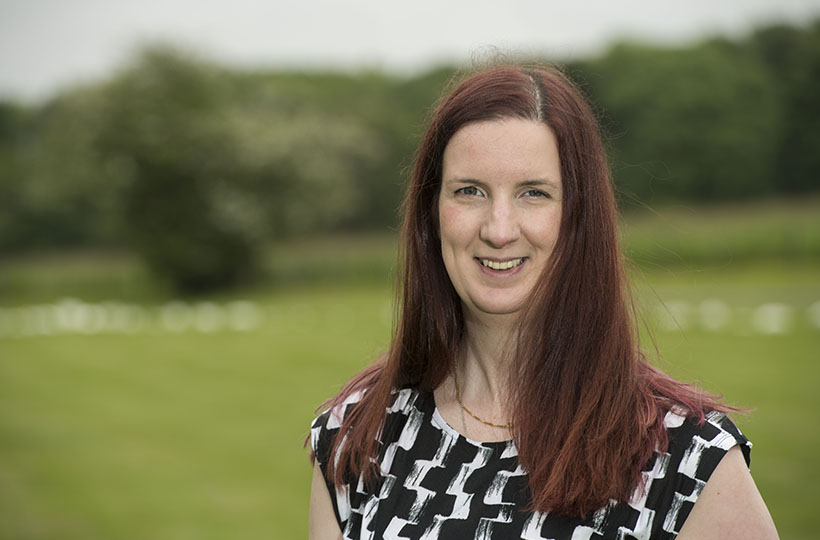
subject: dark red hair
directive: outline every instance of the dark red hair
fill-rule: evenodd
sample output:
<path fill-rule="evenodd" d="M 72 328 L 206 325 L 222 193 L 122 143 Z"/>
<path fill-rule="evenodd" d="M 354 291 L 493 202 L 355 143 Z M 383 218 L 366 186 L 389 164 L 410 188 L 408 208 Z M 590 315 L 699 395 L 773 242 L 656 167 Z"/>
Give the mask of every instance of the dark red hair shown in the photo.
<path fill-rule="evenodd" d="M 361 474 L 371 481 L 377 473 L 371 459 L 378 457 L 378 436 L 394 388 L 410 387 L 430 392 L 443 382 L 452 369 L 465 331 L 461 302 L 450 281 L 442 259 L 438 228 L 437 203 L 441 183 L 443 154 L 448 141 L 461 128 L 471 123 L 515 117 L 545 123 L 556 136 L 560 158 L 563 193 L 561 226 L 550 264 L 523 312 L 512 369 L 511 394 L 517 398 L 512 417 L 520 463 L 528 473 L 533 510 L 545 510 L 581 516 L 606 505 L 610 499 L 625 500 L 639 484 L 641 470 L 656 449 L 667 447 L 663 416 L 675 405 L 701 420 L 709 409 L 727 410 L 717 400 L 671 378 L 649 365 L 639 351 L 617 234 L 617 214 L 611 178 L 597 120 L 579 90 L 567 77 L 553 68 L 503 66 L 468 76 L 438 103 L 422 140 L 406 197 L 400 245 L 400 309 L 390 349 L 378 362 L 361 372 L 329 403 L 336 406 L 355 391 L 368 390 L 342 424 L 341 433 L 346 433 L 346 444 L 332 448 L 340 466 L 330 469 L 333 482 Z"/>

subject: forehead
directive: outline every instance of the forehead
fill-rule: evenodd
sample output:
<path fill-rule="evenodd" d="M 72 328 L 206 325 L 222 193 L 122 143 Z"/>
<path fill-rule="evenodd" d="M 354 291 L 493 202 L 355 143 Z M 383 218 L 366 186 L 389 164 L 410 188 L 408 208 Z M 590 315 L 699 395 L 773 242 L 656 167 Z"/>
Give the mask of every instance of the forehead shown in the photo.
<path fill-rule="evenodd" d="M 545 123 L 523 119 L 504 119 L 468 124 L 456 132 L 445 147 L 443 158 L 443 180 L 470 179 L 489 181 L 490 180 L 523 180 L 544 179 L 560 182 L 560 162 L 556 139 L 551 129 Z"/>

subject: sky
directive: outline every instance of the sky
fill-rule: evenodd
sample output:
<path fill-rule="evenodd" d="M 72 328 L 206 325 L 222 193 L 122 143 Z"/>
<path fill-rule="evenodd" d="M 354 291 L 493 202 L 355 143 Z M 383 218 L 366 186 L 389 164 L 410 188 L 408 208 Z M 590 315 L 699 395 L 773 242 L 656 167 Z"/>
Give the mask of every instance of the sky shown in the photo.
<path fill-rule="evenodd" d="M 0 98 L 27 101 L 44 100 L 67 87 L 104 79 L 130 59 L 143 45 L 160 42 L 190 49 L 218 61 L 238 67 L 336 69 L 380 68 L 409 74 L 443 62 L 468 63 L 471 58 L 491 55 L 493 50 L 539 56 L 559 60 L 599 53 L 615 40 L 627 39 L 674 45 L 683 44 L 709 35 L 742 36 L 757 26 L 779 22 L 803 24 L 820 16 L 820 0 L 620 0 L 493 0 L 311 0 L 307 1 L 255 0 L 0 0 Z"/>

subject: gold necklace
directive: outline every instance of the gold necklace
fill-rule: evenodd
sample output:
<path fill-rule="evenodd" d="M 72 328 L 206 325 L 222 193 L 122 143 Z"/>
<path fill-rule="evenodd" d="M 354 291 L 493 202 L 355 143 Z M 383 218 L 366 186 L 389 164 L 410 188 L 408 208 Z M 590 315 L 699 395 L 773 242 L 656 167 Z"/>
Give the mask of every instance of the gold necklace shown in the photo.
<path fill-rule="evenodd" d="M 453 371 L 456 389 L 456 394 L 457 400 L 462 409 L 476 420 L 486 425 L 498 428 L 507 429 L 512 429 L 512 423 L 502 424 L 493 423 L 483 419 L 468 409 L 463 403 L 461 393 L 461 389 L 456 369 Z"/>

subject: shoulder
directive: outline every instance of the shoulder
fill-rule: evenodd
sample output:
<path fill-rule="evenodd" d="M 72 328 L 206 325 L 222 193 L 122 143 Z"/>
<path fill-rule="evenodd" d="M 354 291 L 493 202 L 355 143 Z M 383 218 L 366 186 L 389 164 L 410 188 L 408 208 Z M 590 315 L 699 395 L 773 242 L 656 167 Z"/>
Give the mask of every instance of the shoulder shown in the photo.
<path fill-rule="evenodd" d="M 361 402 L 366 390 L 361 390 L 352 393 L 341 401 L 337 403 L 333 403 L 312 421 L 310 431 L 310 442 L 313 453 L 323 472 L 326 473 L 327 464 L 335 438 L 345 419 L 356 406 Z"/>
<path fill-rule="evenodd" d="M 668 436 L 667 450 L 658 452 L 651 471 L 647 471 L 647 483 L 643 503 L 656 517 L 654 527 L 658 533 L 673 534 L 679 533 L 702 492 L 728 452 L 734 448 L 739 448 L 747 471 L 750 461 L 751 443 L 726 414 L 716 411 L 708 412 L 702 420 L 695 416 L 687 416 L 680 410 L 672 410 L 665 415 L 664 422 Z"/>
<path fill-rule="evenodd" d="M 354 392 L 338 403 L 332 404 L 314 419 L 311 425 L 311 433 L 317 433 L 321 430 L 338 430 L 352 410 L 361 403 L 367 391 L 366 389 Z M 390 403 L 384 414 L 398 413 L 403 414 L 409 414 L 417 400 L 421 397 L 421 393 L 413 388 L 402 388 L 392 390 Z"/>
<path fill-rule="evenodd" d="M 362 402 L 367 390 L 360 390 L 351 394 L 337 404 L 333 404 L 316 417 L 311 424 L 310 441 L 312 450 L 321 467 L 325 470 L 334 442 L 345 420 L 352 411 Z M 410 415 L 422 394 L 417 390 L 412 388 L 393 389 L 389 406 L 385 409 L 385 418 L 398 419 Z"/>
<path fill-rule="evenodd" d="M 679 410 L 672 410 L 667 413 L 664 420 L 669 439 L 667 451 L 674 463 L 678 463 L 678 471 L 695 479 L 706 481 L 726 453 L 735 446 L 739 446 L 747 465 L 751 464 L 751 452 L 752 444 L 731 419 L 724 413 L 717 411 L 707 412 L 702 421 L 698 417 L 686 416 Z"/>
<path fill-rule="evenodd" d="M 770 540 L 778 538 L 777 532 L 767 508 L 755 484 L 738 447 L 734 447 L 728 451 L 708 481 L 680 531 L 679 539 L 718 540 L 740 539 L 745 540 L 759 539 Z"/>
<path fill-rule="evenodd" d="M 329 475 L 329 462 L 338 459 L 332 452 L 338 437 L 342 437 L 339 446 L 353 443 L 348 441 L 346 433 L 342 433 L 342 428 L 351 413 L 359 406 L 370 406 L 365 398 L 368 391 L 364 390 L 352 393 L 342 400 L 330 406 L 315 418 L 311 425 L 310 442 L 316 461 L 315 475 L 324 479 L 338 524 L 343 529 L 351 525 L 351 516 L 359 510 L 367 494 L 359 489 L 361 478 L 343 476 L 343 481 L 337 484 Z M 382 418 L 378 441 L 381 447 L 385 447 L 410 419 L 418 415 L 417 407 L 426 395 L 412 388 L 392 389 L 388 405 L 382 413 Z"/>

